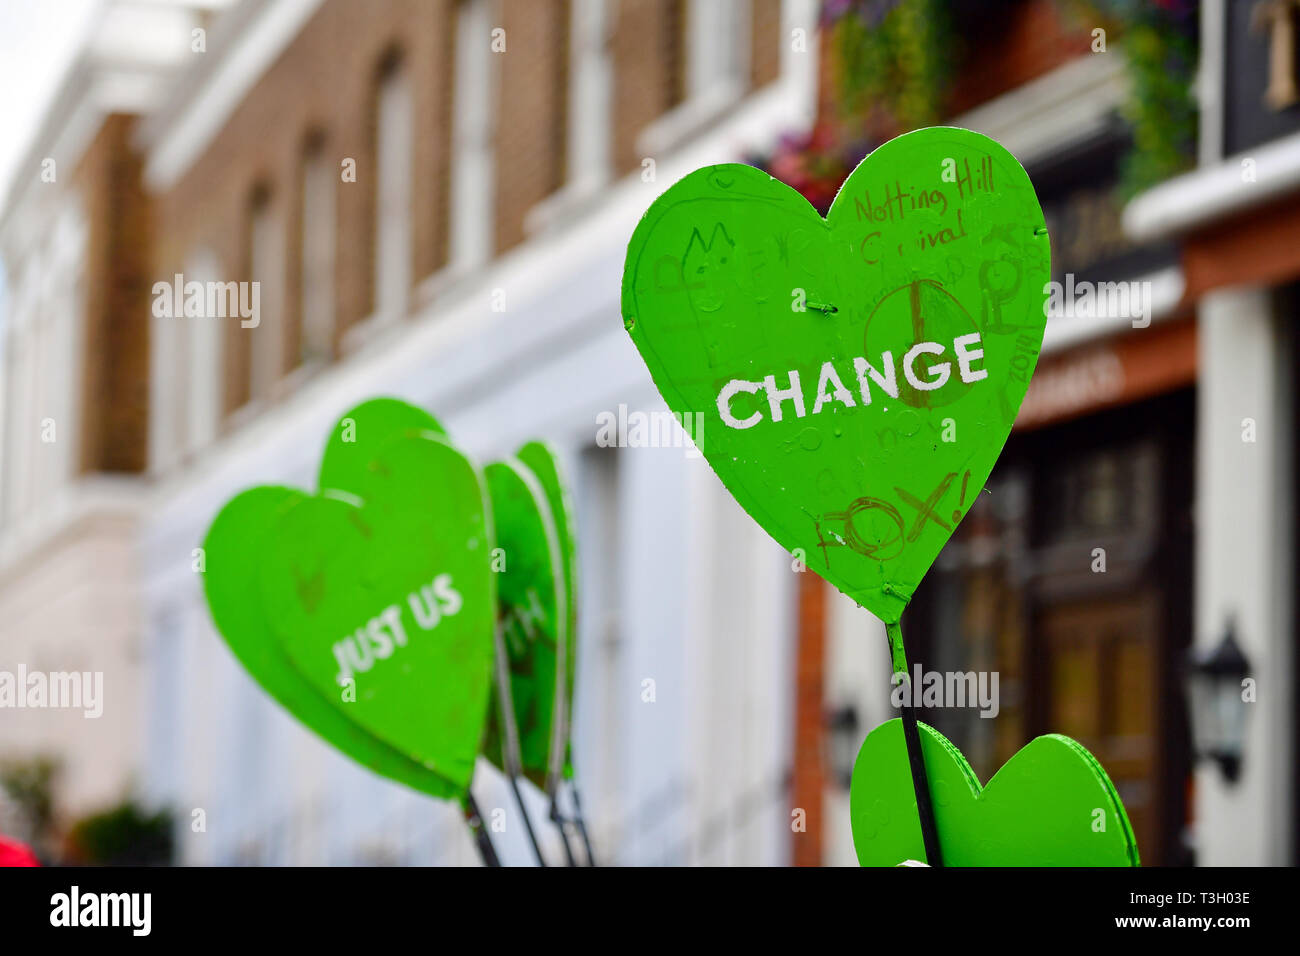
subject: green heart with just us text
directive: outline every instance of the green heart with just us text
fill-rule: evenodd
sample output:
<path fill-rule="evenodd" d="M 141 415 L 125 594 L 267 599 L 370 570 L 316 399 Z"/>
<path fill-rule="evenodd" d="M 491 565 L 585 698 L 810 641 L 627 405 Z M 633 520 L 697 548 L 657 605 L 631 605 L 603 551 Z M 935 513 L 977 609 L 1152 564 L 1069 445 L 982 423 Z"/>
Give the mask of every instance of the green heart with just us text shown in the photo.
<path fill-rule="evenodd" d="M 404 756 L 464 787 L 468 787 L 487 715 L 496 588 L 490 568 L 491 528 L 481 476 L 467 458 L 433 435 L 398 437 L 374 457 L 353 498 L 327 493 L 302 500 L 284 512 L 268 536 L 260 577 L 262 605 L 275 635 L 298 670 L 318 692 L 352 720 Z"/>

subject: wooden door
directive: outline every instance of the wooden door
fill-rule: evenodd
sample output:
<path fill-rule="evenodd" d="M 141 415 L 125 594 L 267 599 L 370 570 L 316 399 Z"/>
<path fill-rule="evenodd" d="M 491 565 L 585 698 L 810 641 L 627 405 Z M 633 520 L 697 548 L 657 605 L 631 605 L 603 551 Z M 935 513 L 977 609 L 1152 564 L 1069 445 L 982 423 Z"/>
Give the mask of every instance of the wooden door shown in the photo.
<path fill-rule="evenodd" d="M 1161 684 L 1158 674 L 1160 622 L 1158 592 L 1148 590 L 1135 594 L 1059 604 L 1042 609 L 1038 627 L 1042 642 L 1046 724 L 1051 730 L 1077 739 L 1099 759 L 1121 795 L 1143 855 L 1157 858 L 1159 768 L 1154 746 L 1158 739 Z"/>

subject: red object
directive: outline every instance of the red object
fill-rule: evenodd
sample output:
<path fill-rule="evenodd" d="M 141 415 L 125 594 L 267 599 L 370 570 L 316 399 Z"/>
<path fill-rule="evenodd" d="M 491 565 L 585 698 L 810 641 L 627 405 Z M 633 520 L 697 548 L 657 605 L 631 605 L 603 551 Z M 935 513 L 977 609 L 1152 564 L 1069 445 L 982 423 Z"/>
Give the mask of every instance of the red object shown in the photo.
<path fill-rule="evenodd" d="M 0 835 L 0 867 L 40 866 L 39 861 L 29 848 L 23 844 Z"/>

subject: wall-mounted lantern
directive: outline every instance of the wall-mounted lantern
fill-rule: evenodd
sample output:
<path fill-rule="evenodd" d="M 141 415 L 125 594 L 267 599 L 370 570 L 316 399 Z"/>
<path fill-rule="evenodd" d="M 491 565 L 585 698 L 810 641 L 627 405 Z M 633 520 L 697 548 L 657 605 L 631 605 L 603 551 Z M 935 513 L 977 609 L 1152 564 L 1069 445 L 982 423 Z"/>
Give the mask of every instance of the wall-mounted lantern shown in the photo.
<path fill-rule="evenodd" d="M 1214 648 L 1198 653 L 1194 651 L 1189 656 L 1187 683 L 1193 741 L 1198 756 L 1210 758 L 1217 762 L 1225 781 L 1234 782 L 1239 778 L 1244 747 L 1247 706 L 1243 693 L 1243 680 L 1250 675 L 1250 663 L 1237 642 L 1235 621 L 1229 618 L 1223 637 Z"/>

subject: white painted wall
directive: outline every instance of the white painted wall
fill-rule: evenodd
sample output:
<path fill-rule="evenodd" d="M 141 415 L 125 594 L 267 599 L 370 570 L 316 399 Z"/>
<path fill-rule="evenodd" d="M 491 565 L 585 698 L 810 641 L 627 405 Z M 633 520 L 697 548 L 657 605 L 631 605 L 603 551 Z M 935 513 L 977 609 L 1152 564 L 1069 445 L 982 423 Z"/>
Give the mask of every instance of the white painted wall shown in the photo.
<path fill-rule="evenodd" d="M 1257 702 L 1249 705 L 1241 780 L 1227 785 L 1211 762 L 1198 766 L 1196 778 L 1195 837 L 1198 864 L 1212 866 L 1289 864 L 1294 803 L 1291 792 L 1293 740 L 1292 671 L 1294 570 L 1291 534 L 1294 479 L 1286 465 L 1294 439 L 1284 323 L 1291 317 L 1276 315 L 1269 290 L 1258 286 L 1219 290 L 1202 298 L 1199 310 L 1199 367 L 1197 458 L 1195 644 L 1200 649 L 1212 649 L 1221 639 L 1227 614 L 1236 616 L 1238 640 L 1251 663 L 1258 688 Z M 1257 441 L 1243 442 L 1243 420 L 1255 420 Z"/>
<path fill-rule="evenodd" d="M 458 811 L 370 775 L 301 729 L 248 680 L 211 627 L 190 557 L 222 503 L 245 486 L 280 481 L 311 488 L 323 440 L 340 414 L 359 400 L 386 393 L 432 409 L 467 453 L 483 463 L 507 454 L 529 438 L 544 437 L 556 444 L 574 482 L 583 574 L 574 756 L 587 815 L 602 862 L 780 864 L 789 856 L 788 809 L 778 784 L 789 768 L 795 583 L 788 557 L 741 513 L 704 462 L 680 448 L 594 450 L 597 414 L 626 402 L 632 410 L 664 408 L 618 315 L 624 248 L 641 214 L 661 191 L 699 165 L 734 160 L 741 145 L 759 145 L 811 121 L 816 85 L 816 53 L 784 57 L 785 77 L 742 102 L 711 130 L 658 160 L 655 183 L 631 176 L 602 195 L 600 204 L 556 227 L 541 226 L 535 239 L 503 259 L 484 263 L 478 239 L 453 226 L 460 279 L 392 335 L 363 337 L 356 352 L 171 472 L 157 489 L 142 536 L 150 667 L 176 670 L 155 683 L 153 720 L 185 728 L 178 758 L 174 731 L 161 732 L 149 755 L 149 794 L 178 808 L 182 858 L 189 863 L 230 863 L 242 849 L 260 862 L 477 862 Z M 493 836 L 506 863 L 532 862 L 512 800 L 501 778 L 481 760 L 473 790 L 482 809 L 505 808 L 508 832 Z M 150 174 L 178 174 L 177 131 L 200 122 L 182 111 L 158 122 Z M 466 176 L 488 167 L 472 156 L 473 130 L 457 129 Z M 814 4 L 791 0 L 786 28 L 813 26 Z M 540 795 L 530 788 L 530 814 L 548 831 Z M 206 810 L 206 832 L 187 826 L 194 808 Z M 592 154 L 582 170 L 597 178 L 606 159 Z M 505 292 L 506 312 L 491 310 L 496 289 Z M 582 73 L 600 83 L 607 72 L 595 67 Z M 646 680 L 654 680 L 654 702 L 643 699 Z M 189 625 L 172 629 L 171 607 Z M 186 645 L 178 652 L 158 648 L 171 640 Z M 548 856 L 562 859 L 552 834 Z M 471 14 L 491 7 L 477 0 Z"/>

